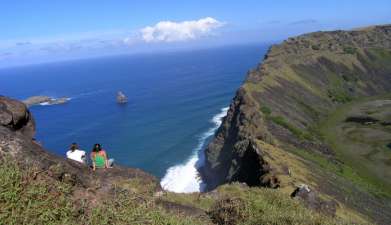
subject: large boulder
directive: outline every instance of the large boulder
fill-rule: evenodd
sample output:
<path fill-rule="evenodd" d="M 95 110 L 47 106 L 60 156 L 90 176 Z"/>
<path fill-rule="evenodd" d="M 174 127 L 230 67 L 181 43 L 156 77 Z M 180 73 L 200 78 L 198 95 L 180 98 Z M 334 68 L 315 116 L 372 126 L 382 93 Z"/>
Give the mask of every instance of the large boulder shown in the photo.
<path fill-rule="evenodd" d="M 0 96 L 0 125 L 8 128 L 14 131 L 17 131 L 32 139 L 35 134 L 35 123 L 33 118 L 31 114 L 27 108 L 26 105 L 19 101 L 4 97 L 5 96 Z"/>
<path fill-rule="evenodd" d="M 337 202 L 333 200 L 328 201 L 321 198 L 320 198 L 318 193 L 314 190 L 310 189 L 308 185 L 303 184 L 301 185 L 295 189 L 293 193 L 291 193 L 291 197 L 294 198 L 301 200 L 304 204 L 307 207 L 318 212 L 326 214 L 326 215 L 335 216 L 337 206 L 338 206 Z"/>

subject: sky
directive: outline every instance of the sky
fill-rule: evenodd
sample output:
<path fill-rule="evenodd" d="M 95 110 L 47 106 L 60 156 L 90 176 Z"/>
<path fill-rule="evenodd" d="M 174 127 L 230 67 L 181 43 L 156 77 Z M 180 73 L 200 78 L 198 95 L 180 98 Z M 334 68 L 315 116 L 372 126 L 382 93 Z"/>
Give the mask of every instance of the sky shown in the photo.
<path fill-rule="evenodd" d="M 69 0 L 65 1 L 55 0 L 44 0 L 12 1 L 0 0 L 0 67 L 4 67 L 77 58 L 95 57 L 104 55 L 127 54 L 198 48 L 204 48 L 225 45 L 257 43 L 274 43 L 289 37 L 303 33 L 322 30 L 349 29 L 377 24 L 391 24 L 391 0 L 334 0 L 322 1 L 298 0 L 294 1 L 282 0 L 243 0 L 239 1 L 219 0 L 210 1 L 200 0 L 172 0 L 138 1 L 112 0 L 108 1 L 90 0 Z"/>

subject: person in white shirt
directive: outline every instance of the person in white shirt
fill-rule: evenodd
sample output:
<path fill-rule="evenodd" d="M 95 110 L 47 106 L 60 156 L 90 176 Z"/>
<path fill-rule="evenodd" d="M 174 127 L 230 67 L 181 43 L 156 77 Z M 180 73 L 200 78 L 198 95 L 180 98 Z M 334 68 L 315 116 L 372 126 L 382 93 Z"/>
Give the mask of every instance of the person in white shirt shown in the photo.
<path fill-rule="evenodd" d="M 67 151 L 66 155 L 68 159 L 74 160 L 82 163 L 86 163 L 86 152 L 82 150 L 80 150 L 78 145 L 76 144 L 78 143 L 72 143 L 70 147 L 70 150 Z"/>

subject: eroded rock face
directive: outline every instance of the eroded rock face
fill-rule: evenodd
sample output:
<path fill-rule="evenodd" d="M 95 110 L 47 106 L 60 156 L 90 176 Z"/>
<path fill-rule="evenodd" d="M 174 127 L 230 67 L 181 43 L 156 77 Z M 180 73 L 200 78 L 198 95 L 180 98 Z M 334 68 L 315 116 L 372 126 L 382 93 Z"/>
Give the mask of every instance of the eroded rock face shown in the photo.
<path fill-rule="evenodd" d="M 267 163 L 263 159 L 261 149 L 257 148 L 254 140 L 257 138 L 268 140 L 268 133 L 260 131 L 260 127 L 265 126 L 251 100 L 244 89 L 239 89 L 235 98 L 231 104 L 226 117 L 223 120 L 222 125 L 219 129 L 214 139 L 208 146 L 205 152 L 206 160 L 206 164 L 201 170 L 202 175 L 207 184 L 207 190 L 211 190 L 222 184 L 236 181 L 240 182 L 244 182 L 251 186 L 266 186 L 275 187 L 279 181 L 273 179 L 273 182 L 265 176 L 270 172 L 270 168 Z"/>
<path fill-rule="evenodd" d="M 161 189 L 157 179 L 153 176 L 139 169 L 127 168 L 116 166 L 112 169 L 98 170 L 94 172 L 86 165 L 53 154 L 47 151 L 39 144 L 33 140 L 35 131 L 34 120 L 30 112 L 24 104 L 16 100 L 5 97 L 0 97 L 0 159 L 11 160 L 16 162 L 21 168 L 28 169 L 33 168 L 41 172 L 36 176 L 42 175 L 48 179 L 55 179 L 72 185 L 75 189 L 75 193 L 79 193 L 79 197 L 85 195 L 90 194 L 87 190 L 92 190 L 96 194 L 110 196 L 114 189 L 129 187 L 129 185 L 135 178 L 141 187 L 154 189 L 152 191 Z"/>
<path fill-rule="evenodd" d="M 14 131 L 17 131 L 32 139 L 35 134 L 35 123 L 33 118 L 31 114 L 25 105 L 19 101 L 10 99 L 2 96 L 0 96 L 0 125 L 8 128 Z"/>

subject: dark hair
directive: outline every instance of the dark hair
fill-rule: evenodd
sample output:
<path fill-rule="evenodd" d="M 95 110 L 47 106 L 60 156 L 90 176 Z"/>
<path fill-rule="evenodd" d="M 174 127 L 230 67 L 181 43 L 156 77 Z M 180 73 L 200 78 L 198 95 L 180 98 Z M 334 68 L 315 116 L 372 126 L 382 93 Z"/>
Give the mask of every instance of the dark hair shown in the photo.
<path fill-rule="evenodd" d="M 95 143 L 97 144 L 94 144 L 92 151 L 95 152 L 97 152 L 101 151 L 101 145 L 99 143 Z"/>
<path fill-rule="evenodd" d="M 78 147 L 77 143 L 72 143 L 70 149 L 72 150 L 70 151 L 74 151 L 79 148 Z"/>

